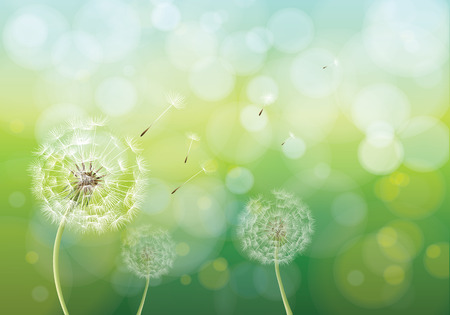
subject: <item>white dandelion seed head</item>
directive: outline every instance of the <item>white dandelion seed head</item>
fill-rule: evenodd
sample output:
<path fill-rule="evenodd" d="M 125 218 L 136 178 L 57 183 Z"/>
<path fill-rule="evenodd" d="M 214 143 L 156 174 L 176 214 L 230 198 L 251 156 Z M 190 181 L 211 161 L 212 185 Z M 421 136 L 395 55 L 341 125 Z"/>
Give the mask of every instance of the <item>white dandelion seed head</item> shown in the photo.
<path fill-rule="evenodd" d="M 251 199 L 248 203 L 245 210 L 240 217 L 238 231 L 238 235 L 242 243 L 243 251 L 251 258 L 263 264 L 274 264 L 276 259 L 280 264 L 285 264 L 289 263 L 299 254 L 304 251 L 308 244 L 310 243 L 314 228 L 314 221 L 308 207 L 291 194 L 281 190 L 273 191 L 273 200 L 269 201 L 259 197 L 255 199 Z"/>
<path fill-rule="evenodd" d="M 44 214 L 55 223 L 61 223 L 63 219 L 69 228 L 85 232 L 93 231 L 98 233 L 119 229 L 133 218 L 142 202 L 143 192 L 146 183 L 145 176 L 147 169 L 135 141 L 131 139 L 121 139 L 112 135 L 104 126 L 104 120 L 95 118 L 87 120 L 73 120 L 63 127 L 51 132 L 48 141 L 40 146 L 35 152 L 37 156 L 30 169 L 33 178 L 32 189 L 36 198 L 42 202 Z"/>
<path fill-rule="evenodd" d="M 194 133 L 187 133 L 186 135 L 188 139 L 195 141 L 200 141 L 200 136 L 198 134 Z"/>
<path fill-rule="evenodd" d="M 178 109 L 182 109 L 185 108 L 186 104 L 186 100 L 185 97 L 180 94 L 176 92 L 172 92 L 167 94 L 167 102 L 172 106 Z"/>
<path fill-rule="evenodd" d="M 201 164 L 201 169 L 207 174 L 212 173 L 216 171 L 217 171 L 217 162 L 214 160 L 207 160 Z"/>
<path fill-rule="evenodd" d="M 176 256 L 175 251 L 175 244 L 167 231 L 160 229 L 156 229 L 150 226 L 144 226 L 130 231 L 124 240 L 122 250 L 123 259 L 130 271 L 142 278 L 158 278 L 163 275 L 168 273 L 172 267 Z"/>

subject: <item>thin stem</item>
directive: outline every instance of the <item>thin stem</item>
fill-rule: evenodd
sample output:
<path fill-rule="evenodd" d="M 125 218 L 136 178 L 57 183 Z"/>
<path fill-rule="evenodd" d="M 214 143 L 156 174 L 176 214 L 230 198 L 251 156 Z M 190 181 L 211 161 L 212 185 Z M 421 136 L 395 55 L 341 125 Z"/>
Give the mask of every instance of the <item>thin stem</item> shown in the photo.
<path fill-rule="evenodd" d="M 278 283 L 282 297 L 282 298 L 286 312 L 287 315 L 291 315 L 293 314 L 288 302 L 283 285 L 281 278 L 279 268 L 278 257 L 278 247 L 277 245 L 275 252 L 275 270 Z"/>
<path fill-rule="evenodd" d="M 184 163 L 187 163 L 188 156 L 190 152 L 193 141 L 193 139 L 191 139 L 188 150 L 186 156 Z"/>
<path fill-rule="evenodd" d="M 190 181 L 197 176 L 202 172 L 203 172 L 203 169 L 201 170 L 192 176 L 182 184 L 179 186 L 174 190 L 173 190 L 171 194 L 173 194 L 182 186 Z"/>
<path fill-rule="evenodd" d="M 60 283 L 59 268 L 59 250 L 62 236 L 65 226 L 65 216 L 64 216 L 58 228 L 55 240 L 53 254 L 53 271 L 55 284 L 57 293 L 60 303 L 61 306 L 65 315 L 69 314 L 67 307 L 64 300 Z"/>
<path fill-rule="evenodd" d="M 142 137 L 150 128 L 150 127 L 158 121 L 172 106 L 171 104 L 169 107 L 162 112 L 162 114 L 156 118 L 144 132 L 142 132 L 140 136 Z"/>
<path fill-rule="evenodd" d="M 149 277 L 146 278 L 146 283 L 144 291 L 139 308 L 137 312 L 137 315 L 141 315 L 142 311 L 145 301 L 149 285 Z"/>

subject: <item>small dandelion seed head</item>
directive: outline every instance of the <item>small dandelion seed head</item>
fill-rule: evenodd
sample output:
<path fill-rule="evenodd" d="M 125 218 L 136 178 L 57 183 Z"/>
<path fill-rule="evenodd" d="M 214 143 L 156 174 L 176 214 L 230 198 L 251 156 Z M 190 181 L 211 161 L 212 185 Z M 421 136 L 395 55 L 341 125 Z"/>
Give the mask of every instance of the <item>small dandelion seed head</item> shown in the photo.
<path fill-rule="evenodd" d="M 102 119 L 72 120 L 63 128 L 57 129 L 57 133 L 51 132 L 47 142 L 36 151 L 37 158 L 30 167 L 30 171 L 33 178 L 32 189 L 36 198 L 42 202 L 42 208 L 45 215 L 55 223 L 60 223 L 63 219 L 69 228 L 84 232 L 93 231 L 99 233 L 120 228 L 134 217 L 130 213 L 135 213 L 142 201 L 144 178 L 147 171 L 145 164 L 134 144 L 130 146 L 131 140 L 124 140 L 113 136 L 105 127 Z"/>
<path fill-rule="evenodd" d="M 122 249 L 122 255 L 125 263 L 130 271 L 139 277 L 144 278 L 158 278 L 163 275 L 168 273 L 172 267 L 176 256 L 175 251 L 175 244 L 167 231 L 160 229 L 156 229 L 150 226 L 145 226 L 131 230 L 124 239 Z"/>
<path fill-rule="evenodd" d="M 167 102 L 172 106 L 173 106 L 178 109 L 182 109 L 185 108 L 186 104 L 186 100 L 185 97 L 180 94 L 176 92 L 169 92 L 167 96 Z"/>
<path fill-rule="evenodd" d="M 189 140 L 198 141 L 200 141 L 200 136 L 198 134 L 194 133 L 187 133 L 186 135 Z"/>
<path fill-rule="evenodd" d="M 281 264 L 286 264 L 290 262 L 307 247 L 311 240 L 314 228 L 314 221 L 308 208 L 300 200 L 296 199 L 293 195 L 282 190 L 273 191 L 273 200 L 269 201 L 261 197 L 250 200 L 239 219 L 238 235 L 241 241 L 243 250 L 249 257 L 263 264 L 273 264 L 276 260 Z"/>
<path fill-rule="evenodd" d="M 202 170 L 207 174 L 212 173 L 217 171 L 217 162 L 214 160 L 208 160 L 204 162 L 201 165 Z"/>

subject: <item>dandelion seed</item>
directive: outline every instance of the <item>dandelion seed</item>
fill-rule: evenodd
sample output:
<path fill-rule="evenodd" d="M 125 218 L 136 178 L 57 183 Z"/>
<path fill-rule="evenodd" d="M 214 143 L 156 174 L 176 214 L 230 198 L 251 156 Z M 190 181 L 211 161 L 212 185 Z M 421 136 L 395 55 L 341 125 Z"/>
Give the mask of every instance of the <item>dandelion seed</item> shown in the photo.
<path fill-rule="evenodd" d="M 339 60 L 335 59 L 334 60 L 331 64 L 323 66 L 322 68 L 323 70 L 331 66 L 338 66 L 338 61 Z"/>
<path fill-rule="evenodd" d="M 285 141 L 281 144 L 282 146 L 290 139 L 294 139 L 295 137 L 295 135 L 291 132 L 289 132 L 289 137 L 284 140 Z"/>
<path fill-rule="evenodd" d="M 62 128 L 50 133 L 49 141 L 41 146 L 35 153 L 37 158 L 30 168 L 33 177 L 32 186 L 35 197 L 42 202 L 42 210 L 47 217 L 59 225 L 54 245 L 53 260 L 54 277 L 59 300 L 65 314 L 69 314 L 63 298 L 59 280 L 59 248 L 63 232 L 66 227 L 83 232 L 93 231 L 99 233 L 118 229 L 131 220 L 134 216 L 142 200 L 145 182 L 144 178 L 146 171 L 140 156 L 135 153 L 136 149 L 134 142 L 120 139 L 115 137 L 104 128 L 104 121 L 97 119 L 72 121 Z"/>
<path fill-rule="evenodd" d="M 199 175 L 203 172 L 206 174 L 210 173 L 215 172 L 217 168 L 217 163 L 216 165 L 215 161 L 210 160 L 205 162 L 201 165 L 201 170 L 199 171 L 188 179 L 183 183 L 171 192 L 171 194 L 174 194 L 177 190 L 190 181 Z"/>
<path fill-rule="evenodd" d="M 200 141 L 200 137 L 196 134 L 194 133 L 191 133 L 187 134 L 187 136 L 190 141 L 189 140 L 189 144 L 185 160 L 184 159 L 184 163 L 187 163 L 188 157 L 189 154 L 193 143 L 193 141 Z"/>
<path fill-rule="evenodd" d="M 287 315 L 292 313 L 285 294 L 279 270 L 279 264 L 289 264 L 299 254 L 305 249 L 310 242 L 313 231 L 313 223 L 314 221 L 308 208 L 291 194 L 284 191 L 273 191 L 274 201 L 268 201 L 260 197 L 252 200 L 248 203 L 244 212 L 239 219 L 238 235 L 242 243 L 242 247 L 245 253 L 251 258 L 263 264 L 274 264 L 277 278 Z"/>
<path fill-rule="evenodd" d="M 155 229 L 150 226 L 144 226 L 130 231 L 124 240 L 122 250 L 122 255 L 125 263 L 130 271 L 134 273 L 138 277 L 146 279 L 146 284 L 139 308 L 137 313 L 141 315 L 151 278 L 158 278 L 165 274 L 167 274 L 172 267 L 176 256 L 175 251 L 175 244 L 167 231 L 159 229 Z"/>
<path fill-rule="evenodd" d="M 140 136 L 140 137 L 144 136 L 149 129 L 159 120 L 173 107 L 177 109 L 181 109 L 185 107 L 185 97 L 177 93 L 173 92 L 167 95 L 167 103 L 170 105 L 150 124 L 148 128 L 143 131 Z"/>
<path fill-rule="evenodd" d="M 275 100 L 275 95 L 272 93 L 268 93 L 264 95 L 263 94 L 262 101 L 262 108 L 259 113 L 259 117 L 263 113 L 264 107 L 271 105 Z"/>

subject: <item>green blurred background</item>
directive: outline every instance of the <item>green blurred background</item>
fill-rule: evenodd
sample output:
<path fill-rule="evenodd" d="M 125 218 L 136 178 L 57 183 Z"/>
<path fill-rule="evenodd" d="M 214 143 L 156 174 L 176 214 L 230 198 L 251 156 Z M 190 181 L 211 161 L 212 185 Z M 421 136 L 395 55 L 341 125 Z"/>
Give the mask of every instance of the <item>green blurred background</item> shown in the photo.
<path fill-rule="evenodd" d="M 347 0 L 293 1 L 231 0 L 227 1 L 161 0 L 22 1 L 3 0 L 0 4 L 0 97 L 1 247 L 0 314 L 61 314 L 52 279 L 51 254 L 56 228 L 42 216 L 38 204 L 31 194 L 28 167 L 33 159 L 32 152 L 51 129 L 74 117 L 105 116 L 112 131 L 120 136 L 138 136 L 165 108 L 165 94 L 175 90 L 187 96 L 186 110 L 171 109 L 140 141 L 151 170 L 144 206 L 131 226 L 149 223 L 169 229 L 177 242 L 177 260 L 171 274 L 151 283 L 144 314 L 284 314 L 273 268 L 247 261 L 235 236 L 236 219 L 250 197 L 268 194 L 273 188 L 283 188 L 301 197 L 310 207 L 316 220 L 316 231 L 309 249 L 291 264 L 280 269 L 294 314 L 449 314 L 449 202 L 446 198 L 449 148 L 448 2 L 437 0 Z M 68 307 L 72 314 L 133 314 L 137 310 L 144 283 L 125 270 L 120 258 L 120 241 L 124 231 L 102 235 L 82 235 L 64 232 L 61 253 L 62 284 Z M 217 173 L 199 176 L 172 196 L 171 191 L 200 168 L 201 161 L 212 158 L 219 162 Z M 187 165 L 183 163 L 188 145 L 187 132 L 199 133 L 201 140 L 193 145 Z M 265 96 L 271 95 L 275 101 L 258 117 Z"/>

